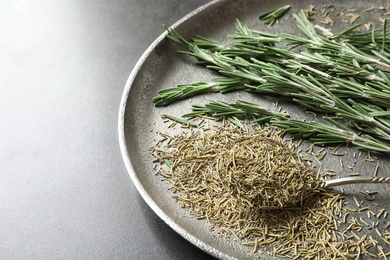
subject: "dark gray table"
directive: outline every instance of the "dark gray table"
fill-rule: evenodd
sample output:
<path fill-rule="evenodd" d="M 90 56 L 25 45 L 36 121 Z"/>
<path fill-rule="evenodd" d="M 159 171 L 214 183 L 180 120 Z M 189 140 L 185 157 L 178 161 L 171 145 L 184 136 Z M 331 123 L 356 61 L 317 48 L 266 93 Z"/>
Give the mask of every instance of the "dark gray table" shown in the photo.
<path fill-rule="evenodd" d="M 146 0 L 88 1 L 70 0 L 54 1 L 50 0 L 20 1 L 6 0 L 0 2 L 0 259 L 207 259 L 207 255 L 179 236 L 155 215 L 138 194 L 124 166 L 119 149 L 117 133 L 117 118 L 122 91 L 130 72 L 140 56 L 153 40 L 163 32 L 163 24 L 169 25 L 209 0 Z"/>

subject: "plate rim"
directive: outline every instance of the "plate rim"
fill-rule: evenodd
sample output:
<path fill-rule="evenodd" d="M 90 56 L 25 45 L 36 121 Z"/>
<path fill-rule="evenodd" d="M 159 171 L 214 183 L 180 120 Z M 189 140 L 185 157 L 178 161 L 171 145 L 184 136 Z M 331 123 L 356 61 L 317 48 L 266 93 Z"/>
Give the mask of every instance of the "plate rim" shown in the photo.
<path fill-rule="evenodd" d="M 126 143 L 124 124 L 126 109 L 130 92 L 136 77 L 149 56 L 155 49 L 167 36 L 167 31 L 165 31 L 153 41 L 140 57 L 133 68 L 125 84 L 120 103 L 118 117 L 118 137 L 121 154 L 128 173 L 133 183 L 141 196 L 149 206 L 166 224 L 185 239 L 205 252 L 220 259 L 237 259 L 207 244 L 189 233 L 168 216 L 155 202 L 150 196 L 139 179 L 132 165 Z M 208 3 L 204 4 L 182 17 L 169 27 L 170 28 L 175 29 L 192 17 L 198 14 L 204 10 L 224 0 L 213 0 Z"/>

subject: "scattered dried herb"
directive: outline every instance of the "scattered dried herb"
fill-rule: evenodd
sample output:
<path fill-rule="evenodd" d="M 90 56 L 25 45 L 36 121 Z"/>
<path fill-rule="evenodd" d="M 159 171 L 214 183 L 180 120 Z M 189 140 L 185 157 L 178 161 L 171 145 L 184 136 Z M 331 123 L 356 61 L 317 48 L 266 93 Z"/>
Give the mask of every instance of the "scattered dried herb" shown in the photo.
<path fill-rule="evenodd" d="M 359 202 L 357 196 L 352 195 L 356 208 L 344 207 L 344 196 L 334 191 L 317 188 L 319 178 L 314 168 L 305 164 L 294 144 L 283 139 L 284 131 L 271 126 L 263 127 L 255 126 L 243 128 L 227 121 L 221 126 L 205 125 L 206 120 L 202 120 L 203 124 L 197 122 L 198 128 L 185 128 L 176 134 L 160 133 L 161 138 L 151 152 L 159 165 L 158 173 L 171 184 L 170 188 L 181 207 L 189 210 L 192 215 L 198 219 L 207 221 L 211 229 L 234 238 L 244 245 L 253 246 L 254 254 L 259 249 L 267 251 L 270 255 L 290 258 L 325 259 L 355 259 L 363 254 L 377 257 L 387 253 L 381 252 L 380 243 L 373 244 L 374 239 L 370 236 L 358 236 L 366 229 L 378 228 L 379 221 L 367 221 L 373 216 L 379 219 L 388 213 L 383 208 L 379 209 L 377 215 L 367 207 L 362 207 L 363 201 Z M 366 219 L 360 214 L 365 211 L 369 212 Z M 284 204 L 295 200 L 297 204 Z M 366 195 L 372 192 L 362 192 Z M 351 213 L 356 215 L 348 217 Z"/>
<path fill-rule="evenodd" d="M 283 130 L 270 127 L 247 129 L 240 128 L 230 123 L 221 127 L 209 130 L 189 128 L 173 136 L 164 134 L 163 139 L 151 152 L 162 165 L 158 172 L 172 184 L 171 191 L 175 193 L 175 197 L 181 206 L 188 209 L 197 219 L 206 219 L 212 228 L 216 228 L 220 232 L 231 234 L 239 239 L 245 244 L 256 247 L 272 246 L 272 255 L 287 254 L 297 256 L 319 256 L 327 254 L 337 256 L 340 248 L 345 246 L 332 237 L 332 232 L 337 230 L 336 218 L 341 212 L 343 200 L 340 195 L 316 188 L 318 184 L 317 175 L 313 168 L 306 165 L 299 154 L 294 151 L 294 144 L 283 141 Z M 331 243 L 331 247 L 317 245 Z"/>

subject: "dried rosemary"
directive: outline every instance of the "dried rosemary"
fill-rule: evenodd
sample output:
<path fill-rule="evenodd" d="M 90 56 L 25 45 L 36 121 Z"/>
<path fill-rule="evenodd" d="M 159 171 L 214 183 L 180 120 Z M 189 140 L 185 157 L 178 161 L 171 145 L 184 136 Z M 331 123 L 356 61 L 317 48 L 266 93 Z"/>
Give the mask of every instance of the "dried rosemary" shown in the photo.
<path fill-rule="evenodd" d="M 281 139 L 282 131 L 271 128 L 256 129 L 248 132 L 236 127 L 219 128 L 213 132 L 206 132 L 202 131 L 182 133 L 169 141 L 169 150 L 159 151 L 156 147 L 154 154 L 160 161 L 169 160 L 171 167 L 161 174 L 175 178 L 174 182 L 181 182 L 180 187 L 201 189 L 211 185 L 217 187 L 223 187 L 223 192 L 240 196 L 243 203 L 250 207 L 254 207 L 258 209 L 274 209 L 303 203 L 319 185 L 314 168 L 306 165 L 299 154 Z M 177 187 L 173 189 L 181 189 Z"/>
<path fill-rule="evenodd" d="M 223 127 L 213 127 L 187 128 L 175 135 L 162 134 L 163 138 L 150 150 L 161 166 L 157 172 L 170 182 L 172 191 L 181 207 L 188 209 L 197 219 L 205 219 L 211 228 L 234 237 L 241 241 L 244 245 L 253 246 L 255 252 L 259 248 L 268 249 L 269 254 L 277 256 L 302 257 L 320 259 L 345 257 L 349 259 L 359 256 L 357 242 L 349 241 L 336 233 L 339 225 L 337 220 L 342 213 L 343 198 L 339 194 L 316 188 L 318 181 L 314 168 L 305 165 L 301 157 L 294 149 L 294 145 L 283 140 L 283 130 L 272 127 L 255 128 L 248 130 L 226 121 Z M 290 202 L 289 207 L 280 208 L 280 204 L 286 206 L 286 201 Z"/>

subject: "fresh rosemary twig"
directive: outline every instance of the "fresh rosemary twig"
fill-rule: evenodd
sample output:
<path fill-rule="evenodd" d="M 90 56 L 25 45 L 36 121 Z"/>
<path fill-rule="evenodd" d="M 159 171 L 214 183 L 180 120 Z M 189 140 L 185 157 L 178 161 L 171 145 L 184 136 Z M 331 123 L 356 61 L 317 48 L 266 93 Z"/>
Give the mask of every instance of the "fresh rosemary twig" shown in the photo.
<path fill-rule="evenodd" d="M 167 89 L 160 91 L 158 96 L 154 97 L 153 102 L 157 105 L 155 106 L 160 106 L 167 105 L 178 100 L 187 98 L 192 96 L 214 92 L 218 92 L 222 89 L 218 85 L 210 83 L 204 82 L 197 82 L 199 83 L 185 85 L 181 85 L 175 88 Z"/>
<path fill-rule="evenodd" d="M 237 100 L 234 104 L 230 104 L 226 102 L 222 101 L 211 101 L 210 103 L 203 105 L 193 105 L 192 108 L 193 112 L 182 116 L 186 118 L 191 118 L 200 115 L 211 115 L 216 117 L 220 117 L 224 116 L 224 117 L 244 115 L 250 115 L 258 118 L 267 116 L 268 117 L 288 117 L 288 114 L 285 112 L 273 112 L 265 109 L 255 104 L 242 100 Z"/>
<path fill-rule="evenodd" d="M 390 146 L 382 142 L 367 135 L 359 135 L 349 128 L 337 121 L 337 118 L 323 117 L 329 124 L 293 119 L 289 118 L 288 113 L 272 112 L 265 109 L 256 104 L 239 100 L 231 104 L 221 101 L 212 101 L 204 105 L 193 105 L 193 112 L 182 116 L 185 117 L 193 117 L 197 115 L 210 115 L 214 117 L 226 117 L 244 115 L 248 115 L 252 117 L 254 122 L 262 122 L 267 121 L 272 125 L 284 129 L 285 131 L 297 136 L 303 137 L 310 140 L 315 144 L 352 143 L 362 150 L 390 153 Z"/>
<path fill-rule="evenodd" d="M 270 11 L 266 12 L 259 16 L 259 19 L 263 21 L 266 24 L 272 25 L 277 22 L 279 18 L 285 14 L 291 7 L 291 5 L 287 5 L 280 7 Z"/>
<path fill-rule="evenodd" d="M 163 114 L 162 117 L 174 121 L 183 125 L 195 127 L 199 126 L 196 123 L 186 120 L 185 119 L 172 116 L 171 115 Z"/>

